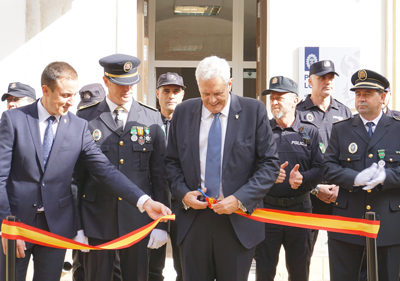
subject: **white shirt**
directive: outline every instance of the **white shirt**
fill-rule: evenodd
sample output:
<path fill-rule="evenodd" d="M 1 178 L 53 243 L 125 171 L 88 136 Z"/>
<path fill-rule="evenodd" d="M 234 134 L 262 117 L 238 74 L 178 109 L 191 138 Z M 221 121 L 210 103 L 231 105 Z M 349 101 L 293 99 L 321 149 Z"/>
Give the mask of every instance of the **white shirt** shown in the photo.
<path fill-rule="evenodd" d="M 375 119 L 368 121 L 370 120 L 367 120 L 361 116 L 361 113 L 360 116 L 361 120 L 362 120 L 367 131 L 368 133 L 369 128 L 367 124 L 365 123 L 369 122 L 373 122 L 374 124 L 372 128 L 372 132 L 374 133 L 377 125 L 381 118 L 383 113 L 382 114 L 382 110 L 381 110 L 379 115 Z"/>
<path fill-rule="evenodd" d="M 124 129 L 129 112 L 129 111 L 132 105 L 133 100 L 131 98 L 130 101 L 122 105 L 118 105 L 111 101 L 107 95 L 106 99 L 106 102 L 109 108 L 113 118 L 115 121 L 116 113 L 113 111 L 118 107 L 123 107 L 124 109 L 124 111 L 121 115 L 123 123 L 123 127 Z M 143 205 L 150 197 L 147 195 L 142 195 L 139 199 L 137 203 L 137 206 L 140 212 L 144 213 Z"/>
<path fill-rule="evenodd" d="M 39 126 L 40 130 L 41 144 L 43 145 L 44 136 L 46 128 L 48 124 L 48 123 L 47 119 L 51 116 L 48 112 L 43 106 L 40 99 L 38 103 L 37 102 L 38 112 Z M 56 136 L 56 134 L 58 126 L 61 116 L 59 115 L 55 115 L 53 116 L 57 119 L 53 122 L 52 127 L 54 133 L 54 136 Z"/>
<path fill-rule="evenodd" d="M 118 107 L 123 107 L 124 109 L 125 110 L 121 113 L 120 114 L 122 118 L 123 123 L 123 127 L 124 129 L 129 112 L 129 111 L 132 105 L 132 99 L 130 99 L 130 101 L 122 105 L 118 105 L 111 101 L 107 95 L 106 100 L 106 102 L 111 112 L 114 121 L 116 117 L 116 113 L 113 111 Z"/>
<path fill-rule="evenodd" d="M 201 171 L 201 187 L 205 187 L 205 171 L 207 151 L 208 140 L 208 136 L 211 125 L 214 120 L 214 115 L 202 104 L 202 111 L 200 127 L 199 138 L 200 167 Z M 231 100 L 230 93 L 228 99 L 226 106 L 222 110 L 219 118 L 221 123 L 221 169 L 220 173 L 222 174 L 223 153 L 224 149 L 225 138 L 229 112 Z M 222 186 L 220 182 L 220 196 L 218 199 L 222 200 L 223 196 Z"/>

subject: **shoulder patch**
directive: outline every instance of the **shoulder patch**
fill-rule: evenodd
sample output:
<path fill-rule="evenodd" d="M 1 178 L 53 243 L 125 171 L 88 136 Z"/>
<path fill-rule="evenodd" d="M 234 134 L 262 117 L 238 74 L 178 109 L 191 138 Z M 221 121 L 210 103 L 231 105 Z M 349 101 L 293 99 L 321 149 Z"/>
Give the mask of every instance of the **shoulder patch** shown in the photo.
<path fill-rule="evenodd" d="M 348 118 L 344 118 L 344 119 L 333 122 L 333 124 L 335 124 L 348 120 L 353 118 L 354 117 L 350 117 Z"/>
<path fill-rule="evenodd" d="M 81 110 L 91 107 L 98 104 L 99 103 L 101 102 L 99 101 L 96 102 L 92 104 L 86 105 L 84 105 L 82 106 L 77 109 L 78 111 Z"/>
<path fill-rule="evenodd" d="M 157 109 L 153 107 L 143 103 L 139 101 L 138 102 L 139 104 L 145 107 L 155 111 L 159 111 Z"/>

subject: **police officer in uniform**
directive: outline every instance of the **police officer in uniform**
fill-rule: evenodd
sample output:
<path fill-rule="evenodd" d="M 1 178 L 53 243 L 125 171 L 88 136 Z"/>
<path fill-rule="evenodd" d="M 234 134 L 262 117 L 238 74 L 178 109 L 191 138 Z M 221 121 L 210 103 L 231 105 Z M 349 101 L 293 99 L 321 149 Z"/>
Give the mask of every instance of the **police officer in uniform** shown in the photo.
<path fill-rule="evenodd" d="M 386 96 L 385 90 L 389 85 L 388 80 L 383 76 L 371 70 L 360 70 L 352 76 L 351 81 L 354 87 L 350 89 L 356 93 L 355 105 L 359 114 L 350 119 L 335 123 L 332 130 L 332 135 L 323 162 L 324 179 L 341 187 L 333 211 L 333 215 L 355 218 L 363 218 L 366 211 L 375 212 L 380 222 L 380 228 L 377 239 L 378 270 L 379 280 L 391 281 L 398 280 L 400 259 L 400 226 L 396 222 L 400 221 L 400 143 L 396 140 L 400 139 L 400 122 L 397 117 L 390 117 L 383 113 L 381 108 Z M 335 233 L 329 233 L 329 255 L 331 280 L 358 280 L 361 262 L 365 247 L 365 237 L 354 235 Z"/>
<path fill-rule="evenodd" d="M 13 83 L 9 83 L 8 92 L 4 94 L 3 95 L 1 99 L 3 101 L 7 101 L 7 108 L 8 110 L 26 105 L 33 103 L 36 99 L 36 93 L 34 89 L 30 86 L 22 83 L 20 82 L 11 82 Z"/>
<path fill-rule="evenodd" d="M 103 80 L 108 90 L 108 95 L 103 101 L 93 106 L 79 110 L 77 115 L 89 121 L 89 128 L 98 146 L 114 165 L 134 183 L 154 199 L 169 205 L 169 193 L 164 164 L 165 144 L 165 138 L 159 113 L 154 109 L 135 101 L 132 97 L 133 93 L 133 86 L 141 80 L 137 68 L 140 63 L 139 59 L 130 55 L 116 54 L 102 58 L 99 62 L 104 68 Z M 121 198 L 114 197 L 102 187 L 102 183 L 88 173 L 83 173 L 78 167 L 76 171 L 78 186 L 82 184 L 83 188 L 81 203 L 81 214 L 85 234 L 89 237 L 89 244 L 98 245 L 122 236 L 151 222 L 150 218 L 129 205 Z M 150 235 L 131 247 L 119 250 L 121 273 L 123 280 L 148 280 L 148 243 L 150 248 L 156 248 L 162 246 L 167 240 L 167 224 L 160 224 Z M 111 280 L 113 273 L 113 267 L 116 257 L 116 251 L 90 251 L 85 258 L 85 271 L 87 280 Z"/>
<path fill-rule="evenodd" d="M 297 83 L 290 79 L 282 76 L 271 77 L 269 88 L 261 94 L 270 96 L 271 111 L 274 117 L 270 123 L 278 148 L 281 165 L 281 171 L 275 184 L 270 190 L 264 199 L 264 207 L 279 210 L 311 213 L 312 207 L 310 196 L 310 190 L 322 180 L 321 168 L 322 164 L 322 154 L 319 148 L 319 136 L 318 129 L 310 122 L 300 120 L 295 114 L 295 110 L 298 100 Z M 281 245 L 285 247 L 286 257 L 286 264 L 290 280 L 307 281 L 309 276 L 309 269 L 311 254 L 310 239 L 311 231 L 307 229 L 271 224 L 265 224 L 265 240 L 258 245 L 256 251 L 256 280 L 273 281 L 276 273 L 276 267 L 278 263 Z"/>
<path fill-rule="evenodd" d="M 183 78 L 176 73 L 168 72 L 164 74 L 161 74 L 157 82 L 157 88 L 156 93 L 160 106 L 159 110 L 164 126 L 166 137 L 166 145 L 168 142 L 168 135 L 171 119 L 176 106 L 182 102 L 184 95 L 186 86 L 184 85 Z M 164 280 L 162 273 L 165 266 L 166 252 L 167 244 L 157 249 L 150 250 L 149 273 L 149 281 L 160 281 Z M 169 221 L 170 226 L 169 231 L 171 242 L 174 267 L 177 275 L 176 277 L 176 281 L 182 281 L 182 266 L 181 266 L 179 250 L 177 244 L 177 225 L 175 221 Z M 179 205 L 171 195 L 171 205 L 173 213 L 177 213 Z"/>
<path fill-rule="evenodd" d="M 329 60 L 324 60 L 315 63 L 310 66 L 309 78 L 308 82 L 312 87 L 312 93 L 306 97 L 304 101 L 300 102 L 297 106 L 296 110 L 298 115 L 301 120 L 306 120 L 317 126 L 320 134 L 320 141 L 319 145 L 322 153 L 325 153 L 331 133 L 333 123 L 353 116 L 350 109 L 332 97 L 335 81 L 335 75 L 339 76 L 335 71 L 334 63 Z M 311 198 L 313 207 L 313 213 L 322 214 L 331 214 L 333 206 L 337 196 L 338 186 L 328 183 L 318 184 L 313 190 Z M 312 247 L 314 247 L 318 234 L 318 230 L 312 230 L 313 238 Z"/>

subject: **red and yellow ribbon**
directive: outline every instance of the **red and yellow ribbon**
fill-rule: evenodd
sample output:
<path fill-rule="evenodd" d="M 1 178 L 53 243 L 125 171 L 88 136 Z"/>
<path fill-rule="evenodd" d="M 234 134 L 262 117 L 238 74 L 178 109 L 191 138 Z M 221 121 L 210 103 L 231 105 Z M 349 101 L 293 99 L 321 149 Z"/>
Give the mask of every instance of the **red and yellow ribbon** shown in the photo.
<path fill-rule="evenodd" d="M 251 216 L 239 210 L 234 213 L 256 221 L 303 228 L 323 230 L 348 234 L 358 235 L 373 238 L 377 237 L 380 225 L 380 221 L 374 221 L 327 215 L 323 215 L 267 209 L 256 209 Z M 175 215 L 173 214 L 161 218 L 146 225 L 130 233 L 109 242 L 96 246 L 92 246 L 83 244 L 64 237 L 29 226 L 22 223 L 3 220 L 2 227 L 2 237 L 9 239 L 19 239 L 36 244 L 50 247 L 66 249 L 76 249 L 103 250 L 120 249 L 128 247 L 138 242 L 148 235 L 162 219 L 171 220 L 175 220 Z"/>

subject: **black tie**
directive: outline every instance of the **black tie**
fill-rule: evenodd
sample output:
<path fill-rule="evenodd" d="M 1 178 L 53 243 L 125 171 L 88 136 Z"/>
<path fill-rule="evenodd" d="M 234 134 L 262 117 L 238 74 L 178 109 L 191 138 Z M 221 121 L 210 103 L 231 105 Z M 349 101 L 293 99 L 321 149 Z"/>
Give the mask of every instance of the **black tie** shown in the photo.
<path fill-rule="evenodd" d="M 168 144 L 168 136 L 170 124 L 170 119 L 165 118 L 164 123 L 165 128 L 166 140 L 166 144 Z"/>
<path fill-rule="evenodd" d="M 48 121 L 47 128 L 46 126 L 43 142 L 42 152 L 44 163 L 45 168 L 49 157 L 53 143 L 54 139 L 54 134 L 53 130 L 52 125 L 56 118 L 54 116 L 50 116 L 47 120 Z"/>
<path fill-rule="evenodd" d="M 368 134 L 370 138 L 372 137 L 373 133 L 372 128 L 374 125 L 374 123 L 372 122 L 367 122 L 366 124 L 368 127 Z"/>
<path fill-rule="evenodd" d="M 115 115 L 116 113 L 115 122 L 117 126 L 118 130 L 118 131 L 121 135 L 123 131 L 123 124 L 122 113 L 124 112 L 124 108 L 122 107 L 117 107 L 114 111 Z"/>

